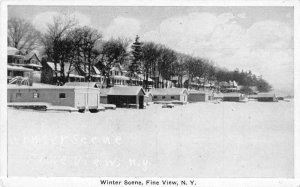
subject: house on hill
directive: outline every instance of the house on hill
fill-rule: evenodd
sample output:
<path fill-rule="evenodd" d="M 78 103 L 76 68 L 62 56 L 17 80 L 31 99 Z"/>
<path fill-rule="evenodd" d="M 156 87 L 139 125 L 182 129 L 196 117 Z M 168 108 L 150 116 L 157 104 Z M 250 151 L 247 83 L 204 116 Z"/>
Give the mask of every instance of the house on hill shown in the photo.
<path fill-rule="evenodd" d="M 258 95 L 256 97 L 257 101 L 264 102 L 277 102 L 278 100 L 275 94 L 273 93 L 258 93 Z"/>
<path fill-rule="evenodd" d="M 187 89 L 183 88 L 158 88 L 154 89 L 151 89 L 150 92 L 152 93 L 153 97 L 153 101 L 174 101 L 187 102 L 188 100 L 188 93 Z"/>
<path fill-rule="evenodd" d="M 16 84 L 14 83 L 21 85 L 32 85 L 33 83 L 33 70 L 31 69 L 20 66 L 15 66 L 7 65 L 7 83 L 10 84 Z"/>
<path fill-rule="evenodd" d="M 57 67 L 55 72 L 55 66 L 54 62 L 45 62 L 43 65 L 42 69 L 41 80 L 42 83 L 51 84 L 55 84 L 56 82 L 55 78 L 56 76 L 56 72 L 58 76 L 60 76 L 60 73 L 61 69 L 60 64 L 57 64 Z M 84 82 L 85 78 L 85 77 L 80 75 L 80 72 L 76 69 L 78 68 L 71 66 L 70 68 L 70 63 L 65 62 L 64 73 L 66 77 L 69 73 L 69 80 L 68 78 L 67 82 Z"/>
<path fill-rule="evenodd" d="M 41 80 L 41 74 L 40 70 L 42 66 L 41 65 L 39 59 L 36 54 L 32 52 L 25 56 L 21 54 L 21 52 L 17 49 L 12 47 L 8 47 L 7 50 L 7 75 L 8 83 L 13 84 L 11 83 L 15 83 L 17 79 L 24 79 L 22 80 L 30 83 L 30 86 L 33 82 L 38 84 Z"/>
<path fill-rule="evenodd" d="M 36 53 L 35 52 L 32 52 L 28 53 L 28 54 L 24 56 L 24 60 L 25 62 L 24 66 L 30 68 L 37 70 L 41 70 L 42 67 L 41 62 Z"/>
<path fill-rule="evenodd" d="M 42 82 L 41 81 L 41 69 L 42 67 L 41 62 L 36 53 L 35 52 L 32 52 L 28 53 L 28 54 L 24 56 L 24 63 L 25 61 L 24 67 L 28 68 L 33 69 L 33 82 L 38 83 Z"/>
<path fill-rule="evenodd" d="M 85 66 L 81 64 L 81 65 L 76 66 L 75 68 L 79 74 L 80 75 L 84 77 L 88 77 L 90 74 L 90 81 L 94 82 L 98 82 L 103 84 L 104 80 L 104 76 L 101 75 L 101 73 L 97 67 L 93 66 L 90 67 L 90 71 L 88 65 Z"/>
<path fill-rule="evenodd" d="M 111 86 L 120 85 L 128 85 L 129 77 L 126 76 L 127 71 L 120 65 L 118 64 L 116 65 L 111 69 L 110 74 L 110 82 Z"/>

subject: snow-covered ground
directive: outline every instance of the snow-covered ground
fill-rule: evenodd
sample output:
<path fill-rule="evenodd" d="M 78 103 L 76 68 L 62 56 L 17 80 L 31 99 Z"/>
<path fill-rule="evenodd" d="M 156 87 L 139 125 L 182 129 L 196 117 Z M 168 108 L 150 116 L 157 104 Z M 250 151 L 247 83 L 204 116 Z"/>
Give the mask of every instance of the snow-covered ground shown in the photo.
<path fill-rule="evenodd" d="M 242 103 L 224 102 L 219 104 L 207 103 L 197 103 L 180 106 L 176 105 L 173 109 L 161 108 L 161 105 L 152 105 L 143 110 L 131 109 L 124 109 L 110 110 L 98 113 L 89 113 L 43 112 L 8 109 L 8 128 L 9 144 L 8 150 L 9 154 L 8 171 L 9 176 L 87 176 L 91 177 L 102 176 L 175 177 L 293 177 L 293 149 L 294 143 L 293 102 L 264 103 L 254 102 Z"/>

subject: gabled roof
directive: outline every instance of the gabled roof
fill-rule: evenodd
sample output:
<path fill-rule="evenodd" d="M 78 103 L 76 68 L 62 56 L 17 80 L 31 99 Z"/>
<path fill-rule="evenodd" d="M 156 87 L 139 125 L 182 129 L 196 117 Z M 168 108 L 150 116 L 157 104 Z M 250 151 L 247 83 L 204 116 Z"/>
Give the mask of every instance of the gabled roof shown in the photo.
<path fill-rule="evenodd" d="M 152 96 L 154 95 L 150 92 L 146 92 L 146 96 L 149 97 L 151 95 Z"/>
<path fill-rule="evenodd" d="M 256 97 L 258 98 L 265 97 L 276 97 L 275 93 L 258 93 Z"/>
<path fill-rule="evenodd" d="M 223 97 L 225 95 L 221 92 L 217 93 L 214 93 L 213 96 L 216 97 Z"/>
<path fill-rule="evenodd" d="M 211 94 L 211 93 L 207 91 L 197 90 L 188 90 L 188 93 L 191 94 Z"/>
<path fill-rule="evenodd" d="M 101 88 L 100 91 L 100 95 L 103 96 L 107 96 L 110 90 L 110 88 Z"/>
<path fill-rule="evenodd" d="M 126 72 L 125 68 L 123 68 L 123 66 L 119 64 L 115 64 L 112 68 L 111 71 L 117 71 Z"/>
<path fill-rule="evenodd" d="M 230 92 L 232 93 L 223 93 L 223 97 L 239 97 L 243 95 L 240 93 L 234 92 Z"/>
<path fill-rule="evenodd" d="M 63 86 L 77 86 L 84 87 L 95 88 L 99 88 L 102 86 L 97 82 L 68 82 Z"/>
<path fill-rule="evenodd" d="M 82 64 L 78 66 L 77 65 L 79 72 L 80 70 L 81 75 L 83 75 L 88 74 L 89 70 L 89 66 L 87 64 L 84 69 L 84 65 Z M 100 77 L 101 73 L 95 66 L 91 66 L 91 76 L 99 75 L 96 77 Z"/>
<path fill-rule="evenodd" d="M 70 66 L 70 63 L 66 62 L 65 63 L 64 68 L 65 74 L 67 74 Z M 54 72 L 55 70 L 55 66 L 54 62 L 47 62 L 47 64 Z M 60 72 L 61 71 L 61 67 L 59 63 L 57 63 L 57 71 Z M 71 71 L 75 70 L 74 66 L 70 71 L 73 72 Z"/>
<path fill-rule="evenodd" d="M 38 58 L 37 54 L 33 51 L 24 56 L 24 60 L 28 60 L 32 58 L 33 56 L 37 56 L 36 57 L 40 62 L 39 56 Z"/>
<path fill-rule="evenodd" d="M 101 75 L 101 73 L 97 67 L 93 66 L 93 68 L 95 72 L 97 75 Z"/>
<path fill-rule="evenodd" d="M 157 88 L 155 89 L 151 89 L 150 93 L 151 92 L 154 95 L 180 95 L 185 93 L 186 92 L 188 94 L 187 90 L 184 88 Z"/>
<path fill-rule="evenodd" d="M 19 50 L 17 48 L 11 47 L 7 47 L 7 55 L 15 55 L 19 53 Z"/>
<path fill-rule="evenodd" d="M 111 87 L 108 93 L 106 94 L 109 95 L 128 95 L 133 96 L 138 95 L 141 91 L 144 96 L 146 94 L 142 87 L 138 86 L 125 86 L 123 87 Z"/>
<path fill-rule="evenodd" d="M 15 66 L 7 65 L 7 70 L 18 71 L 26 71 L 24 72 L 30 71 L 34 71 L 32 69 L 26 68 L 19 66 Z"/>

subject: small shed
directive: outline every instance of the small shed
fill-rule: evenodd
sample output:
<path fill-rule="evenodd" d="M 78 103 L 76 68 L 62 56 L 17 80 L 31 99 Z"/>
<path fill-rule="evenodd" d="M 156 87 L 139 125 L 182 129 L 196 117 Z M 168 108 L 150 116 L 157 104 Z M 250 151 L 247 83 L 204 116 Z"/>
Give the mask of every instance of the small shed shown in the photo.
<path fill-rule="evenodd" d="M 224 96 L 222 92 L 218 92 L 220 93 L 213 93 L 213 99 L 216 100 L 223 100 L 223 98 Z"/>
<path fill-rule="evenodd" d="M 142 87 L 138 86 L 126 86 L 122 87 L 112 87 L 110 88 L 108 93 L 107 94 L 107 103 L 116 105 L 116 107 L 123 107 L 132 108 L 143 109 L 144 107 L 144 98 L 146 94 Z"/>
<path fill-rule="evenodd" d="M 7 92 L 7 102 L 13 103 L 14 102 L 24 102 L 33 103 L 31 102 L 48 103 L 57 106 L 68 106 L 80 109 L 97 109 L 100 103 L 99 90 L 94 88 L 82 87 L 56 86 L 52 86 L 12 86 L 8 87 Z"/>
<path fill-rule="evenodd" d="M 188 100 L 188 93 L 187 89 L 183 88 L 157 88 L 155 89 L 151 89 L 150 93 L 151 92 L 153 96 L 153 101 L 170 101 L 174 100 L 176 101 L 187 102 Z"/>
<path fill-rule="evenodd" d="M 277 101 L 278 100 L 284 100 L 285 99 L 285 95 L 281 94 L 276 94 Z"/>
<path fill-rule="evenodd" d="M 147 105 L 150 101 L 151 103 L 153 99 L 153 96 L 151 92 L 146 92 L 145 98 L 145 102 Z"/>
<path fill-rule="evenodd" d="M 239 102 L 244 98 L 244 95 L 240 93 L 234 92 L 230 93 L 224 93 L 223 96 L 223 101 Z"/>
<path fill-rule="evenodd" d="M 257 101 L 264 102 L 276 102 L 279 100 L 275 97 L 277 96 L 273 93 L 259 93 L 256 98 L 257 98 Z"/>
<path fill-rule="evenodd" d="M 205 102 L 209 100 L 209 97 L 210 93 L 202 91 L 193 90 L 189 90 L 191 91 L 188 91 L 188 102 Z"/>
<path fill-rule="evenodd" d="M 101 88 L 100 91 L 100 103 L 104 104 L 108 104 L 108 99 L 107 101 L 108 93 L 110 90 L 109 88 Z"/>

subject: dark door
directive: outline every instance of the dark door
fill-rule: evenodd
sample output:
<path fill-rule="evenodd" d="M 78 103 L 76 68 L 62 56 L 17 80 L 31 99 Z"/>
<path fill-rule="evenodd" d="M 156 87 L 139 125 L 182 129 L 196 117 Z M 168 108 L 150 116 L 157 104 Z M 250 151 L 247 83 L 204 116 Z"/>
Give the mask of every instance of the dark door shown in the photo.
<path fill-rule="evenodd" d="M 144 96 L 139 96 L 139 109 L 143 109 L 144 107 Z"/>

